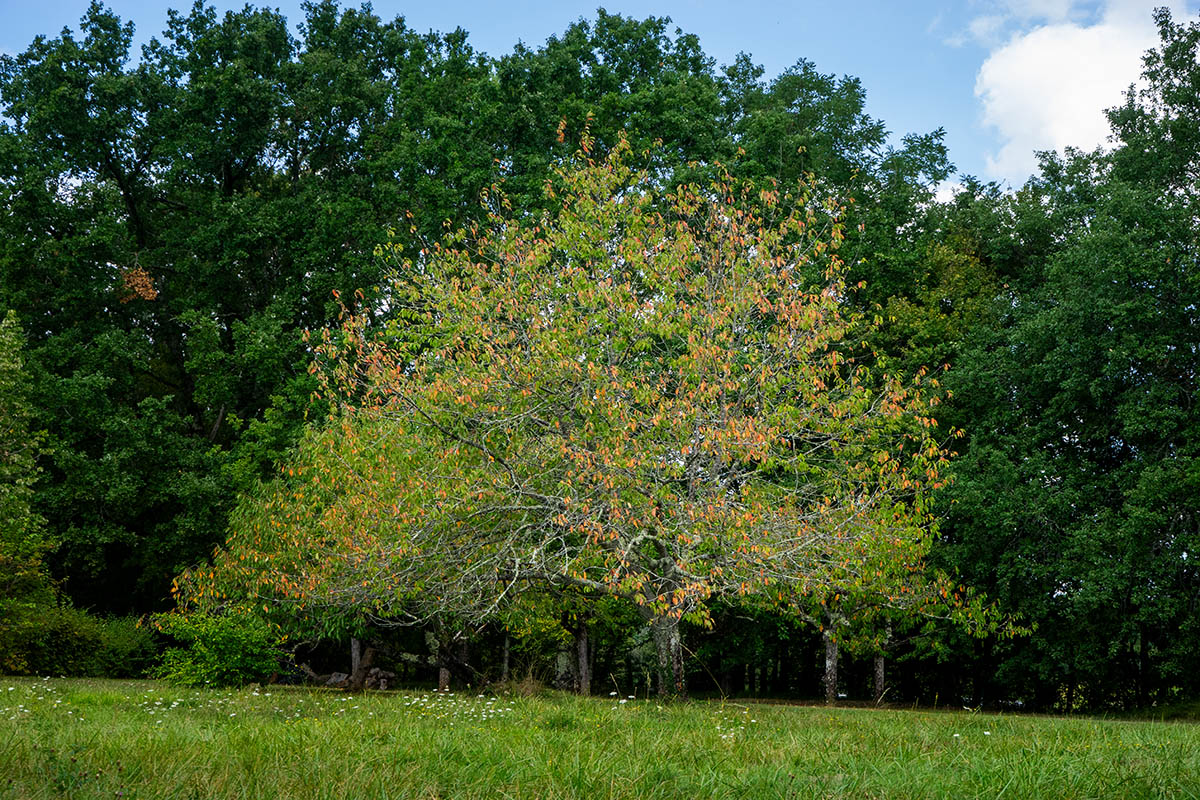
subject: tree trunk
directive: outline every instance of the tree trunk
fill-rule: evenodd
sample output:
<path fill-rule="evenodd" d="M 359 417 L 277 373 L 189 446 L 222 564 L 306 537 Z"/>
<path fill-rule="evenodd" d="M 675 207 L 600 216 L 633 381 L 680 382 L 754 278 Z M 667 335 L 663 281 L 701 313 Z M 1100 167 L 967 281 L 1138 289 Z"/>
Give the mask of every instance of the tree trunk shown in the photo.
<path fill-rule="evenodd" d="M 877 652 L 874 657 L 874 699 L 876 704 L 882 703 L 883 697 L 886 690 L 885 677 L 885 656 L 883 652 Z"/>
<path fill-rule="evenodd" d="M 460 673 L 467 682 L 468 688 L 475 682 L 473 677 L 476 673 L 470 663 L 470 639 L 464 634 L 460 633 L 458 638 L 457 655 L 456 660 L 460 668 Z"/>
<path fill-rule="evenodd" d="M 822 634 L 825 646 L 825 660 L 824 679 L 825 701 L 828 706 L 837 703 L 838 666 L 839 646 L 834 637 L 834 630 L 831 626 L 827 626 Z"/>
<path fill-rule="evenodd" d="M 374 648 L 368 646 L 363 650 L 361 642 L 355 638 L 352 642 L 352 671 L 348 688 L 352 691 L 360 691 L 364 688 L 368 672 L 372 666 L 375 654 Z"/>
<path fill-rule="evenodd" d="M 683 666 L 683 655 L 681 634 L 678 621 L 664 617 L 657 617 L 651 622 L 652 634 L 656 649 L 658 661 L 659 685 L 659 695 L 663 697 L 676 697 L 682 699 L 686 698 L 686 685 Z"/>
<path fill-rule="evenodd" d="M 564 691 L 574 691 L 577 686 L 577 680 L 575 660 L 572 654 L 570 645 L 564 642 L 560 643 L 555 655 L 555 661 L 553 685 L 556 689 Z"/>
<path fill-rule="evenodd" d="M 585 622 L 580 622 L 575 634 L 576 654 L 577 654 L 576 687 L 578 694 L 585 696 L 590 695 L 591 686 L 589 630 Z"/>
<path fill-rule="evenodd" d="M 508 632 L 506 631 L 503 639 L 501 659 L 501 673 L 500 682 L 507 683 L 510 678 L 510 666 L 511 638 Z"/>
<path fill-rule="evenodd" d="M 1148 705 L 1147 700 L 1148 696 L 1147 685 L 1149 678 L 1149 648 L 1147 638 L 1147 629 L 1145 624 L 1140 624 L 1138 630 L 1138 644 L 1137 683 L 1137 704 L 1139 708 L 1144 708 Z"/>
<path fill-rule="evenodd" d="M 980 707 L 991 697 L 990 684 L 990 677 L 994 670 L 991 664 L 991 649 L 989 643 L 983 640 L 976 640 L 974 651 L 975 655 L 973 660 L 971 706 Z"/>
<path fill-rule="evenodd" d="M 444 664 L 439 664 L 438 671 L 438 691 L 444 693 L 449 692 L 451 675 L 449 668 Z"/>
<path fill-rule="evenodd" d="M 449 668 L 450 655 L 449 650 L 449 643 L 444 641 L 439 641 L 437 651 L 438 677 L 438 691 L 444 693 L 449 691 L 451 678 L 451 672 Z"/>

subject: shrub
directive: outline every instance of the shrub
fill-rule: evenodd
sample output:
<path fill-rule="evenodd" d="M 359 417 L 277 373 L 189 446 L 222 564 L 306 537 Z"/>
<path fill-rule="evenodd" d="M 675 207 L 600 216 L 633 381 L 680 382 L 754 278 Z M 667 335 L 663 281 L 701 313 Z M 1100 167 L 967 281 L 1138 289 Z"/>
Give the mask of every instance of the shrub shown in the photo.
<path fill-rule="evenodd" d="M 135 678 L 147 675 L 157 660 L 159 648 L 153 628 L 140 623 L 136 617 L 119 617 L 101 620 L 102 643 L 98 658 L 100 675 L 115 678 Z"/>
<path fill-rule="evenodd" d="M 101 619 L 68 605 L 49 605 L 39 608 L 9 609 L 10 613 L 0 617 L 0 673 L 84 677 L 140 677 L 146 674 L 156 657 L 157 649 L 153 632 L 145 627 L 139 627 L 136 618 Z"/>
<path fill-rule="evenodd" d="M 103 639 L 102 629 L 100 621 L 84 612 L 69 606 L 49 606 L 35 609 L 25 609 L 6 620 L 0 628 L 0 668 L 7 672 L 18 674 L 85 676 L 99 674 L 100 668 L 98 656 Z"/>
<path fill-rule="evenodd" d="M 281 659 L 285 658 L 279 636 L 267 622 L 245 612 L 232 612 L 219 615 L 202 613 L 189 615 L 173 614 L 161 615 L 156 619 L 159 629 L 185 646 L 168 649 L 154 675 L 181 686 L 240 686 L 263 681 L 279 670 Z"/>

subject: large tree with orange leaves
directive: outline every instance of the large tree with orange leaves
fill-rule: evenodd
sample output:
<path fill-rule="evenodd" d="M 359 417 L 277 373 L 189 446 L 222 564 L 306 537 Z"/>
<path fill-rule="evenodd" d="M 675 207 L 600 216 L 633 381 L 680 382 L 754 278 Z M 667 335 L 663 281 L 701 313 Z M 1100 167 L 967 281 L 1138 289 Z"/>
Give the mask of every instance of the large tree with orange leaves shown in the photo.
<path fill-rule="evenodd" d="M 413 260 L 403 260 L 373 308 L 346 314 L 343 326 L 316 337 L 316 365 L 332 415 L 306 440 L 280 480 L 243 502 L 215 566 L 185 575 L 184 594 L 190 601 L 249 595 L 257 605 L 334 619 L 358 616 L 403 623 L 446 614 L 487 617 L 525 588 L 553 583 L 630 600 L 653 630 L 665 692 L 684 690 L 680 620 L 707 621 L 706 602 L 715 596 L 754 595 L 784 601 L 876 585 L 883 591 L 922 557 L 931 537 L 925 491 L 937 483 L 944 454 L 933 437 L 926 385 L 904 383 L 856 363 L 843 265 L 836 252 L 842 237 L 837 202 L 816 200 L 812 182 L 788 190 L 736 182 L 723 172 L 708 185 L 665 189 L 636 167 L 623 141 L 606 158 L 593 157 L 584 149 L 546 186 L 556 211 L 534 218 L 514 214 L 494 191 L 487 224 L 451 235 Z"/>

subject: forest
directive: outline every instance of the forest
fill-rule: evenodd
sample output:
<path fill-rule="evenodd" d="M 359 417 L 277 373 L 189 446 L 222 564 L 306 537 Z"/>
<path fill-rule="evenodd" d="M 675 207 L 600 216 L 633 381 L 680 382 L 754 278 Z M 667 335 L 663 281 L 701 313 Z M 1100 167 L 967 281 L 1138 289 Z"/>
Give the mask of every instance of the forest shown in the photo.
<path fill-rule="evenodd" d="M 597 13 L 544 42 L 492 58 L 474 50 L 467 31 L 432 34 L 327 0 L 309 3 L 297 29 L 277 12 L 249 7 L 220 16 L 200 1 L 137 53 L 131 24 L 94 2 L 76 32 L 38 38 L 0 67 L 0 674 L 163 676 L 201 684 L 336 673 L 361 688 L 372 666 L 412 685 L 534 680 L 574 691 L 840 700 L 1070 712 L 1143 709 L 1200 700 L 1200 244 L 1200 24 L 1155 11 L 1161 42 L 1144 57 L 1142 80 L 1109 115 L 1110 147 L 1041 154 L 1039 172 L 1016 191 L 968 177 L 952 200 L 938 201 L 934 189 L 956 173 L 941 129 L 895 137 L 865 110 L 865 87 L 804 60 L 771 77 L 746 53 L 722 67 L 670 20 Z"/>

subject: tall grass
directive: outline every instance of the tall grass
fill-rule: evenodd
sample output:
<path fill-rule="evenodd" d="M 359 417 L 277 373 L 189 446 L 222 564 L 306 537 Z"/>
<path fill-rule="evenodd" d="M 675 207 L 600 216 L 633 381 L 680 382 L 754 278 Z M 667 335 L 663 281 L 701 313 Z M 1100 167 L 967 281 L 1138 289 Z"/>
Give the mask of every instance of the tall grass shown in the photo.
<path fill-rule="evenodd" d="M 466 693 L 378 693 L 355 695 L 273 688 L 236 691 L 180 690 L 151 682 L 0 679 L 0 798 L 365 798 L 834 798 L 1092 798 L 1200 798 L 1200 727 L 1190 724 L 988 715 L 963 712 L 885 711 L 707 703 L 663 705 L 652 700 L 582 699 L 566 696 L 522 698 Z"/>

